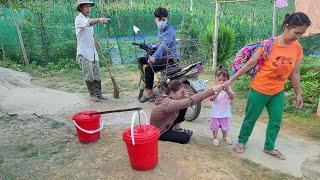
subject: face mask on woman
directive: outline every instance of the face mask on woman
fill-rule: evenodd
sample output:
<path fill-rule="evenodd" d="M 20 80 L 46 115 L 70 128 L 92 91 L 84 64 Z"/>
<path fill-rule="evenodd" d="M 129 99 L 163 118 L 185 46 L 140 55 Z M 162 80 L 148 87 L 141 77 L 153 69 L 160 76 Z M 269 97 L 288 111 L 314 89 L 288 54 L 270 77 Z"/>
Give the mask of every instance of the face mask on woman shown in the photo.
<path fill-rule="evenodd" d="M 156 22 L 158 29 L 162 29 L 166 26 L 167 22 L 167 20 L 163 21 L 158 21 Z"/>

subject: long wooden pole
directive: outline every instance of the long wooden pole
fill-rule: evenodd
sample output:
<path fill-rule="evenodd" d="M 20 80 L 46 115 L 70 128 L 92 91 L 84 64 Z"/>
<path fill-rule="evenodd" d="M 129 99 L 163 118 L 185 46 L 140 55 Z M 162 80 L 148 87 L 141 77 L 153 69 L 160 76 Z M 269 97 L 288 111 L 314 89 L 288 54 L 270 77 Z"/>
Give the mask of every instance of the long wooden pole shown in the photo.
<path fill-rule="evenodd" d="M 15 9 L 12 11 L 15 24 L 16 29 L 18 36 L 20 44 L 20 46 L 22 50 L 23 55 L 26 66 L 29 66 L 29 61 L 25 47 L 21 31 L 19 24 L 19 23 L 16 16 L 17 12 L 17 10 Z"/>
<path fill-rule="evenodd" d="M 1 44 L 1 48 L 2 52 L 3 60 L 6 59 L 5 49 L 4 48 L 3 42 L 3 38 L 4 37 L 0 36 Z"/>
<path fill-rule="evenodd" d="M 272 36 L 275 37 L 276 35 L 276 30 L 277 32 L 276 27 L 276 0 L 274 0 L 273 11 L 273 23 Z"/>
<path fill-rule="evenodd" d="M 319 96 L 319 101 L 317 111 L 317 115 L 320 119 L 320 98 Z"/>
<path fill-rule="evenodd" d="M 213 48 L 212 53 L 213 51 L 212 68 L 213 72 L 215 72 L 217 65 L 217 61 L 218 45 L 218 33 L 219 21 L 220 9 L 220 5 L 218 1 L 216 1 L 215 16 L 214 28 L 213 41 Z"/>

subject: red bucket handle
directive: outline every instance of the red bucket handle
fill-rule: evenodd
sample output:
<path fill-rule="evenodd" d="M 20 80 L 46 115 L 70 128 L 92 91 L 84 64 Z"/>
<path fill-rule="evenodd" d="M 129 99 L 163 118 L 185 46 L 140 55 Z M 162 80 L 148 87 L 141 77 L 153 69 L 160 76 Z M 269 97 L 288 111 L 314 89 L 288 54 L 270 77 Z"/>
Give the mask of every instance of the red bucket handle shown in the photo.
<path fill-rule="evenodd" d="M 132 117 L 131 128 L 131 136 L 132 144 L 135 145 L 134 134 L 134 124 L 136 119 L 137 119 L 136 117 L 141 114 L 145 121 L 145 124 L 149 125 L 150 123 L 148 118 L 145 112 L 141 110 L 139 114 L 138 111 L 135 112 Z"/>

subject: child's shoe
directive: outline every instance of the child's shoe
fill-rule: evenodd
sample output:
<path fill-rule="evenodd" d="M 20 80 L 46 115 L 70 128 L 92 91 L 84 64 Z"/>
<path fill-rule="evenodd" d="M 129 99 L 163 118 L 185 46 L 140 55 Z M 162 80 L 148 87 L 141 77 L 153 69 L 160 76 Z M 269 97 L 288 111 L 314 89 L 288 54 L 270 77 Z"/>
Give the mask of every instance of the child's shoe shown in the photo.
<path fill-rule="evenodd" d="M 220 139 L 214 139 L 213 144 L 214 142 L 214 146 L 218 147 L 220 143 L 219 140 Z"/>
<path fill-rule="evenodd" d="M 229 145 L 232 145 L 232 143 L 231 139 L 227 138 L 223 138 L 223 141 Z"/>

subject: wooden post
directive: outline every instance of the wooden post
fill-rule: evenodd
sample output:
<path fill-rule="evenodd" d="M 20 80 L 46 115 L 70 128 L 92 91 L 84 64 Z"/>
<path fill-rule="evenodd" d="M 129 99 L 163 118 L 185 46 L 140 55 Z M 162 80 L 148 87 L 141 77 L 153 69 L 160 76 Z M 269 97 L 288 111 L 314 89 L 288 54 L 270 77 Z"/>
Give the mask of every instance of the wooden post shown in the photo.
<path fill-rule="evenodd" d="M 130 0 L 130 6 L 132 9 L 133 5 L 133 0 Z"/>
<path fill-rule="evenodd" d="M 319 96 L 319 101 L 317 111 L 317 115 L 320 119 L 320 98 Z"/>
<path fill-rule="evenodd" d="M 212 52 L 213 56 L 212 63 L 212 70 L 215 71 L 217 66 L 217 61 L 218 45 L 218 31 L 219 23 L 220 9 L 220 5 L 218 1 L 216 1 L 215 16 L 214 28 L 213 41 L 213 48 Z"/>
<path fill-rule="evenodd" d="M 26 67 L 27 66 L 29 66 L 29 60 L 27 56 L 27 53 L 25 48 L 23 39 L 20 27 L 16 17 L 17 11 L 15 8 L 13 11 L 12 11 L 15 24 L 16 29 L 18 36 L 20 45 L 23 55 Z"/>
<path fill-rule="evenodd" d="M 272 36 L 275 37 L 277 33 L 276 30 L 277 32 L 276 27 L 276 0 L 274 0 L 273 13 L 273 23 Z"/>
<path fill-rule="evenodd" d="M 193 10 L 193 0 L 190 0 L 190 12 L 194 11 Z"/>
<path fill-rule="evenodd" d="M 5 50 L 4 47 L 3 42 L 3 38 L 4 37 L 0 36 L 1 43 L 1 47 L 3 59 L 4 61 L 6 58 Z"/>

